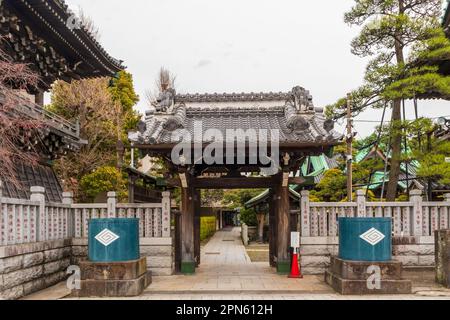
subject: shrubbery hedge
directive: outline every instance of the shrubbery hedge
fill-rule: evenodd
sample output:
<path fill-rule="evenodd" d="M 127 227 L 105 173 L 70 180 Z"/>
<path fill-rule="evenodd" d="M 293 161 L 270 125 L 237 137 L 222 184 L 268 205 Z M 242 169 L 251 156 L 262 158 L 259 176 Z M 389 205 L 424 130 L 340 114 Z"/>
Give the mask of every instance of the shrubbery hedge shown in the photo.
<path fill-rule="evenodd" d="M 200 224 L 200 237 L 201 241 L 207 239 L 213 235 L 216 231 L 216 217 L 212 216 L 207 216 L 209 217 L 201 217 Z"/>

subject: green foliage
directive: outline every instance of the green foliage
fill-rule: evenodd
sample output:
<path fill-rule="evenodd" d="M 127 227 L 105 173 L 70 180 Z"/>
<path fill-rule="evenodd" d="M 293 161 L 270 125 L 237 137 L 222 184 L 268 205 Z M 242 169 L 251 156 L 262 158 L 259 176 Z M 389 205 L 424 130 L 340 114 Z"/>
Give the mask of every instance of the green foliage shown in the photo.
<path fill-rule="evenodd" d="M 133 78 L 131 74 L 125 71 L 121 71 L 110 81 L 109 91 L 111 94 L 113 101 L 117 102 L 121 105 L 122 109 L 123 127 L 123 133 L 125 137 L 124 141 L 126 141 L 126 136 L 129 131 L 136 129 L 138 123 L 141 117 L 133 108 L 139 101 L 139 97 L 134 89 Z"/>
<path fill-rule="evenodd" d="M 443 185 L 450 185 L 450 163 L 446 162 L 446 158 L 450 157 L 450 141 L 445 141 L 441 140 L 433 139 L 431 143 L 431 150 L 422 152 L 417 150 L 415 154 L 420 164 L 420 167 L 418 171 L 418 176 L 424 179 L 429 179 Z"/>
<path fill-rule="evenodd" d="M 79 152 L 69 154 L 56 161 L 55 167 L 60 180 L 64 181 L 64 188 L 74 192 L 78 199 L 92 198 L 92 196 L 83 193 L 80 186 L 80 182 L 83 177 L 90 174 L 95 170 L 101 167 L 115 166 L 117 164 L 116 149 L 118 139 L 128 144 L 127 134 L 130 130 L 135 128 L 141 116 L 133 110 L 133 106 L 138 102 L 138 97 L 134 91 L 132 77 L 129 73 L 122 71 L 114 79 L 102 78 L 80 80 L 69 83 L 58 81 L 52 87 L 51 105 L 45 107 L 72 122 L 79 121 L 81 138 L 87 140 L 88 144 L 83 146 Z M 126 163 L 130 162 L 131 154 L 127 150 L 125 156 Z M 106 185 L 109 181 L 104 181 Z"/>
<path fill-rule="evenodd" d="M 216 217 L 212 216 L 207 216 L 209 217 L 201 217 L 200 220 L 200 240 L 203 241 L 209 238 L 215 234 L 216 230 Z"/>
<path fill-rule="evenodd" d="M 240 212 L 240 220 L 243 224 L 244 223 L 249 226 L 257 226 L 258 224 L 256 211 L 253 209 L 245 209 Z"/>
<path fill-rule="evenodd" d="M 409 99 L 424 93 L 434 93 L 448 98 L 450 89 L 449 78 L 439 74 L 437 66 L 450 58 L 450 41 L 445 35 L 439 24 L 441 0 L 419 1 L 412 3 L 402 0 L 355 0 L 355 5 L 345 16 L 345 22 L 351 25 L 362 26 L 361 32 L 351 43 L 353 53 L 361 57 L 373 57 L 367 67 L 363 85 L 352 92 L 352 99 L 355 115 L 369 107 L 378 108 L 383 107 L 386 100 L 403 99 Z M 337 117 L 342 115 L 347 103 L 347 98 L 341 98 L 334 104 L 327 106 L 326 113 L 328 117 Z M 403 2 L 404 8 L 399 8 L 399 2 Z M 405 51 L 410 53 L 408 59 L 404 55 Z"/>
<path fill-rule="evenodd" d="M 433 36 L 425 41 L 417 43 L 412 54 L 412 59 L 410 64 L 405 66 L 403 75 L 387 86 L 382 95 L 387 99 L 411 99 L 419 95 L 429 93 L 443 97 L 450 97 L 450 76 L 444 76 L 439 73 L 439 63 L 443 61 L 450 60 L 450 41 L 445 35 L 442 29 L 437 29 L 432 32 Z"/>
<path fill-rule="evenodd" d="M 310 200 L 313 202 L 336 202 L 347 201 L 347 191 L 346 187 L 347 177 L 345 171 L 338 169 L 332 169 L 325 172 L 324 176 L 320 182 L 310 194 Z M 354 164 L 353 169 L 353 181 L 354 185 L 367 184 L 370 173 L 371 163 L 365 164 Z M 372 191 L 368 191 L 368 200 L 374 200 L 375 196 Z"/>
<path fill-rule="evenodd" d="M 214 207 L 221 206 L 224 197 L 225 191 L 220 189 L 217 190 L 213 189 L 211 190 L 201 190 L 201 194 L 202 206 L 207 207 Z"/>
<path fill-rule="evenodd" d="M 115 76 L 117 77 L 112 78 L 109 88 L 114 101 L 119 101 L 124 109 L 125 112 L 131 111 L 134 105 L 136 105 L 139 100 L 139 96 L 135 92 L 133 84 L 133 78 L 131 74 L 125 71 L 121 71 Z"/>
<path fill-rule="evenodd" d="M 95 199 L 100 193 L 105 192 L 113 191 L 117 192 L 118 198 L 120 200 L 125 200 L 127 197 L 127 180 L 121 172 L 114 167 L 100 167 L 92 173 L 84 176 L 80 182 L 80 186 L 84 195 L 91 201 Z"/>
<path fill-rule="evenodd" d="M 246 202 L 247 202 L 258 195 L 265 191 L 263 190 L 265 189 L 236 189 L 238 190 L 233 190 L 225 191 L 223 198 L 223 204 L 229 208 L 229 209 L 234 210 L 238 208 L 243 208 Z"/>
<path fill-rule="evenodd" d="M 394 200 L 400 168 L 401 135 L 399 130 L 401 118 L 401 100 L 413 98 L 421 94 L 428 93 L 438 94 L 442 97 L 448 97 L 449 89 L 449 79 L 438 74 L 438 69 L 430 67 L 445 59 L 447 52 L 446 45 L 439 19 L 441 15 L 441 0 L 414 1 L 404 0 L 355 0 L 354 6 L 345 15 L 345 22 L 351 25 L 361 27 L 360 33 L 351 43 L 352 53 L 363 58 L 372 57 L 367 67 L 363 85 L 351 93 L 353 113 L 355 115 L 369 107 L 378 108 L 384 106 L 387 101 L 392 101 L 392 127 L 390 143 L 393 154 L 390 163 L 390 176 L 387 189 L 387 198 Z M 347 98 L 341 98 L 336 103 L 326 107 L 326 113 L 329 118 L 338 118 L 344 115 L 347 102 Z"/>

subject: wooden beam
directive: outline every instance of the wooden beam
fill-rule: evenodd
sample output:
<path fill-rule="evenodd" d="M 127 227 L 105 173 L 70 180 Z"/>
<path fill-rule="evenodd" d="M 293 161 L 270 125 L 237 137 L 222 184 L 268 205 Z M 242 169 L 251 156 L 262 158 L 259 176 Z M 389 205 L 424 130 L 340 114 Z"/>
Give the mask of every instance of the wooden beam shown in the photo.
<path fill-rule="evenodd" d="M 194 178 L 193 181 L 195 188 L 202 189 L 243 189 L 248 188 L 252 189 L 267 188 L 271 188 L 276 184 L 276 180 L 272 177 L 263 178 L 243 177 L 237 178 Z"/>
<path fill-rule="evenodd" d="M 181 187 L 184 188 L 188 188 L 187 175 L 186 173 L 180 173 L 179 175 L 180 177 Z"/>

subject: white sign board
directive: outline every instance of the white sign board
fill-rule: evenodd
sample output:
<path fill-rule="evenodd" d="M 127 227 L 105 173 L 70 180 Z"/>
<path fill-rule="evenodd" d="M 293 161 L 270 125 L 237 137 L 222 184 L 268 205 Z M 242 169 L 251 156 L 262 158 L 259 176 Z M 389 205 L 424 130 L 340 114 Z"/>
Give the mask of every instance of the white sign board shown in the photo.
<path fill-rule="evenodd" d="M 450 157 L 446 157 L 445 160 L 446 163 L 450 163 Z"/>
<path fill-rule="evenodd" d="M 300 233 L 298 232 L 291 232 L 291 247 L 294 248 L 300 248 Z"/>

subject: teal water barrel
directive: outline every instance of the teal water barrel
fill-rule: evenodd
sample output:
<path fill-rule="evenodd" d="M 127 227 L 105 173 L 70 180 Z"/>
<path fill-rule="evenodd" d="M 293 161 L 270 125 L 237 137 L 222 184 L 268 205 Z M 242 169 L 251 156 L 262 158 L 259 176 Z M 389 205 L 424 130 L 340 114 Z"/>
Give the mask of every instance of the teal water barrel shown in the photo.
<path fill-rule="evenodd" d="M 89 260 L 93 262 L 120 262 L 136 260 L 140 258 L 139 243 L 139 219 L 91 219 L 89 222 L 89 240 L 88 244 Z"/>
<path fill-rule="evenodd" d="M 339 257 L 344 260 L 356 261 L 383 262 L 392 260 L 392 219 L 388 218 L 339 218 Z"/>

